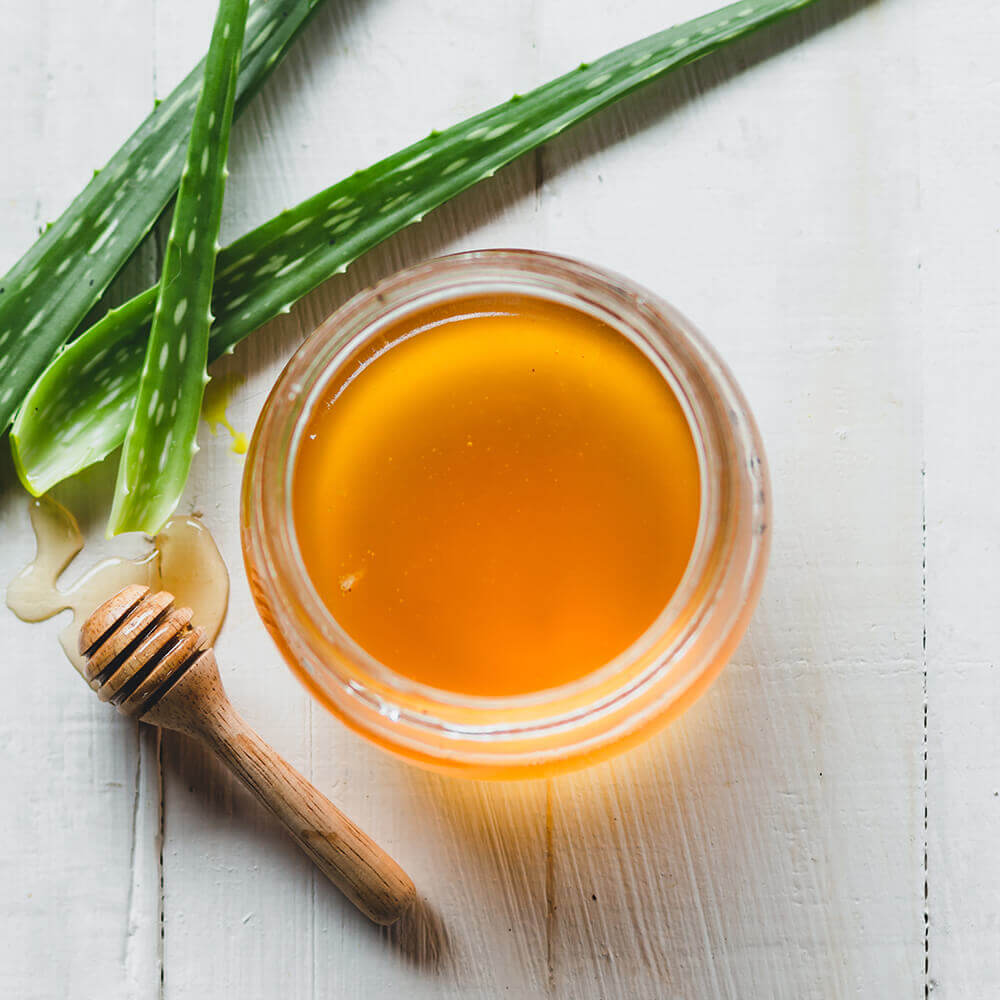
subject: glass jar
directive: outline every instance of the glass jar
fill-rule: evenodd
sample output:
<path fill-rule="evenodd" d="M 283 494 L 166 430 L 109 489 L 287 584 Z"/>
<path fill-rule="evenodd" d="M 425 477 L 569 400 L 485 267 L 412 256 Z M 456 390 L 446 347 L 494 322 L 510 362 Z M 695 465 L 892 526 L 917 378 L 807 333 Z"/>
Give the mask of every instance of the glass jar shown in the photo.
<path fill-rule="evenodd" d="M 725 365 L 688 320 L 668 304 L 624 278 L 566 258 L 521 249 L 460 253 L 413 266 L 355 297 L 318 327 L 291 359 L 270 394 L 255 429 L 244 477 L 241 508 L 242 543 L 251 590 L 262 618 L 290 666 L 315 697 L 345 723 L 379 745 L 407 759 L 432 768 L 486 779 L 542 776 L 592 763 L 636 744 L 686 709 L 706 688 L 732 654 L 745 631 L 760 592 L 768 554 L 770 489 L 761 438 L 746 402 Z M 623 334 L 649 358 L 676 394 L 688 418 L 700 463 L 701 511 L 694 548 L 681 583 L 653 625 L 628 649 L 598 670 L 563 686 L 518 696 L 485 698 L 431 688 L 392 671 L 362 650 L 338 624 L 312 586 L 296 542 L 291 493 L 297 450 L 306 422 L 327 381 L 364 352 L 385 328 L 429 307 L 470 296 L 506 293 L 546 298 L 593 315 Z"/>

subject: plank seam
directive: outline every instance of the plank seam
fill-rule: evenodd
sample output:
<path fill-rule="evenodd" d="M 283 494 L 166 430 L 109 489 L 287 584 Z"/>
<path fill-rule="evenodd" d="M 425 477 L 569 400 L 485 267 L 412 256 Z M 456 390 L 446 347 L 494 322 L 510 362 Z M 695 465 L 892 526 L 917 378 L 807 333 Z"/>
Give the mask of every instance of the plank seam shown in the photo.
<path fill-rule="evenodd" d="M 928 755 L 929 733 L 927 636 L 927 525 L 926 502 L 926 462 L 921 464 L 922 546 L 921 585 L 922 627 L 923 730 L 922 735 L 923 765 L 923 964 L 924 998 L 928 1000 L 931 990 L 930 970 L 929 899 L 929 883 L 928 854 L 929 850 L 928 821 L 929 788 L 928 775 Z"/>
<path fill-rule="evenodd" d="M 157 958 L 159 965 L 159 1000 L 164 1000 L 165 994 L 165 873 L 164 860 L 165 828 L 165 787 L 162 748 L 162 729 L 156 729 L 156 759 L 158 783 L 158 833 L 157 838 L 159 902 L 158 900 L 159 935 L 157 947 Z"/>
<path fill-rule="evenodd" d="M 555 936 L 555 915 L 556 911 L 555 894 L 555 870 L 553 848 L 553 834 L 552 779 L 546 779 L 545 814 L 545 902 L 546 906 L 545 925 L 547 980 L 547 992 L 549 996 L 555 996 L 555 964 L 554 960 Z"/>

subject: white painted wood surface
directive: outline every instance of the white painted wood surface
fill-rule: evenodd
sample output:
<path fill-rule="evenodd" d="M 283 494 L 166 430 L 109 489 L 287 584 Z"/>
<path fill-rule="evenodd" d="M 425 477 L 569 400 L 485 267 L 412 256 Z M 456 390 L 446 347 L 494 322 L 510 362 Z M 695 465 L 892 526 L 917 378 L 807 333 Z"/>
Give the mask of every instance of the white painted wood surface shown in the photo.
<path fill-rule="evenodd" d="M 494 785 L 449 780 L 407 767 L 361 741 L 312 704 L 284 666 L 255 615 L 242 572 L 236 516 L 242 461 L 205 428 L 184 506 L 202 511 L 232 570 L 233 600 L 217 653 L 230 697 L 253 725 L 400 859 L 422 891 L 422 913 L 389 933 L 368 926 L 322 881 L 264 813 L 199 749 L 115 717 L 61 660 L 52 626 L 28 626 L 1 612 L 6 693 L 0 713 L 0 996 L 16 998 L 291 997 L 633 998 L 992 997 L 1000 994 L 1000 715 L 998 530 L 993 512 L 999 454 L 991 405 L 1000 373 L 996 62 L 1000 12 L 967 0 L 822 1 L 799 17 L 630 99 L 391 240 L 253 338 L 216 370 L 246 376 L 229 411 L 239 429 L 250 430 L 274 375 L 313 325 L 357 290 L 404 264 L 451 249 L 514 244 L 563 251 L 630 274 L 673 301 L 705 330 L 734 368 L 759 416 L 772 464 L 777 511 L 771 572 L 748 638 L 710 693 L 664 735 L 613 763 L 546 783 Z M 514 0 L 504 5 L 421 0 L 331 0 L 235 129 L 223 237 L 228 239 L 379 156 L 619 44 L 711 8 L 707 0 Z M 201 0 L 0 0 L 0 273 L 201 54 L 214 6 Z M 0 462 L 0 577 L 5 583 L 33 553 L 25 503 L 3 446 Z M 104 465 L 58 491 L 88 528 L 87 561 L 101 552 L 111 468 Z M 131 289 L 154 276 L 152 251 L 125 278 Z"/>

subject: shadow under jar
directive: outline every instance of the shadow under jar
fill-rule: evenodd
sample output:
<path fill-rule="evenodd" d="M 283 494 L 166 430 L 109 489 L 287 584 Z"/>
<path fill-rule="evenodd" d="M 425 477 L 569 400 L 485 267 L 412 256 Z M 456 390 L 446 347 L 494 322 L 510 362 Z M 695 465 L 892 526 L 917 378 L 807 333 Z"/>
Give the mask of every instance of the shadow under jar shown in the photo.
<path fill-rule="evenodd" d="M 257 609 L 288 662 L 313 695 L 352 728 L 395 754 L 433 768 L 486 779 L 543 776 L 595 762 L 641 741 L 692 704 L 726 663 L 746 629 L 762 584 L 769 542 L 769 483 L 760 437 L 746 403 L 727 368 L 687 320 L 663 301 L 619 276 L 564 258 L 528 250 L 460 253 L 409 268 L 354 298 L 315 331 L 289 362 L 266 403 L 253 436 L 243 485 L 241 521 L 245 563 Z"/>

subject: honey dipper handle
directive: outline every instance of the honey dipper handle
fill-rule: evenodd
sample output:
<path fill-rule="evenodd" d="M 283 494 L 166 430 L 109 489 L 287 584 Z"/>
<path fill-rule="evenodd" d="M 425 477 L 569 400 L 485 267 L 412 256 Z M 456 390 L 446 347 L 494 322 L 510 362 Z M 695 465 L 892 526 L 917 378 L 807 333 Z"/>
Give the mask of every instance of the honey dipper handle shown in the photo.
<path fill-rule="evenodd" d="M 392 924 L 413 902 L 415 895 L 413 883 L 396 862 L 254 732 L 227 703 L 225 709 L 212 714 L 212 725 L 200 727 L 196 733 L 227 764 L 230 769 L 284 825 L 323 874 L 332 882 L 370 919 L 379 924 Z"/>

